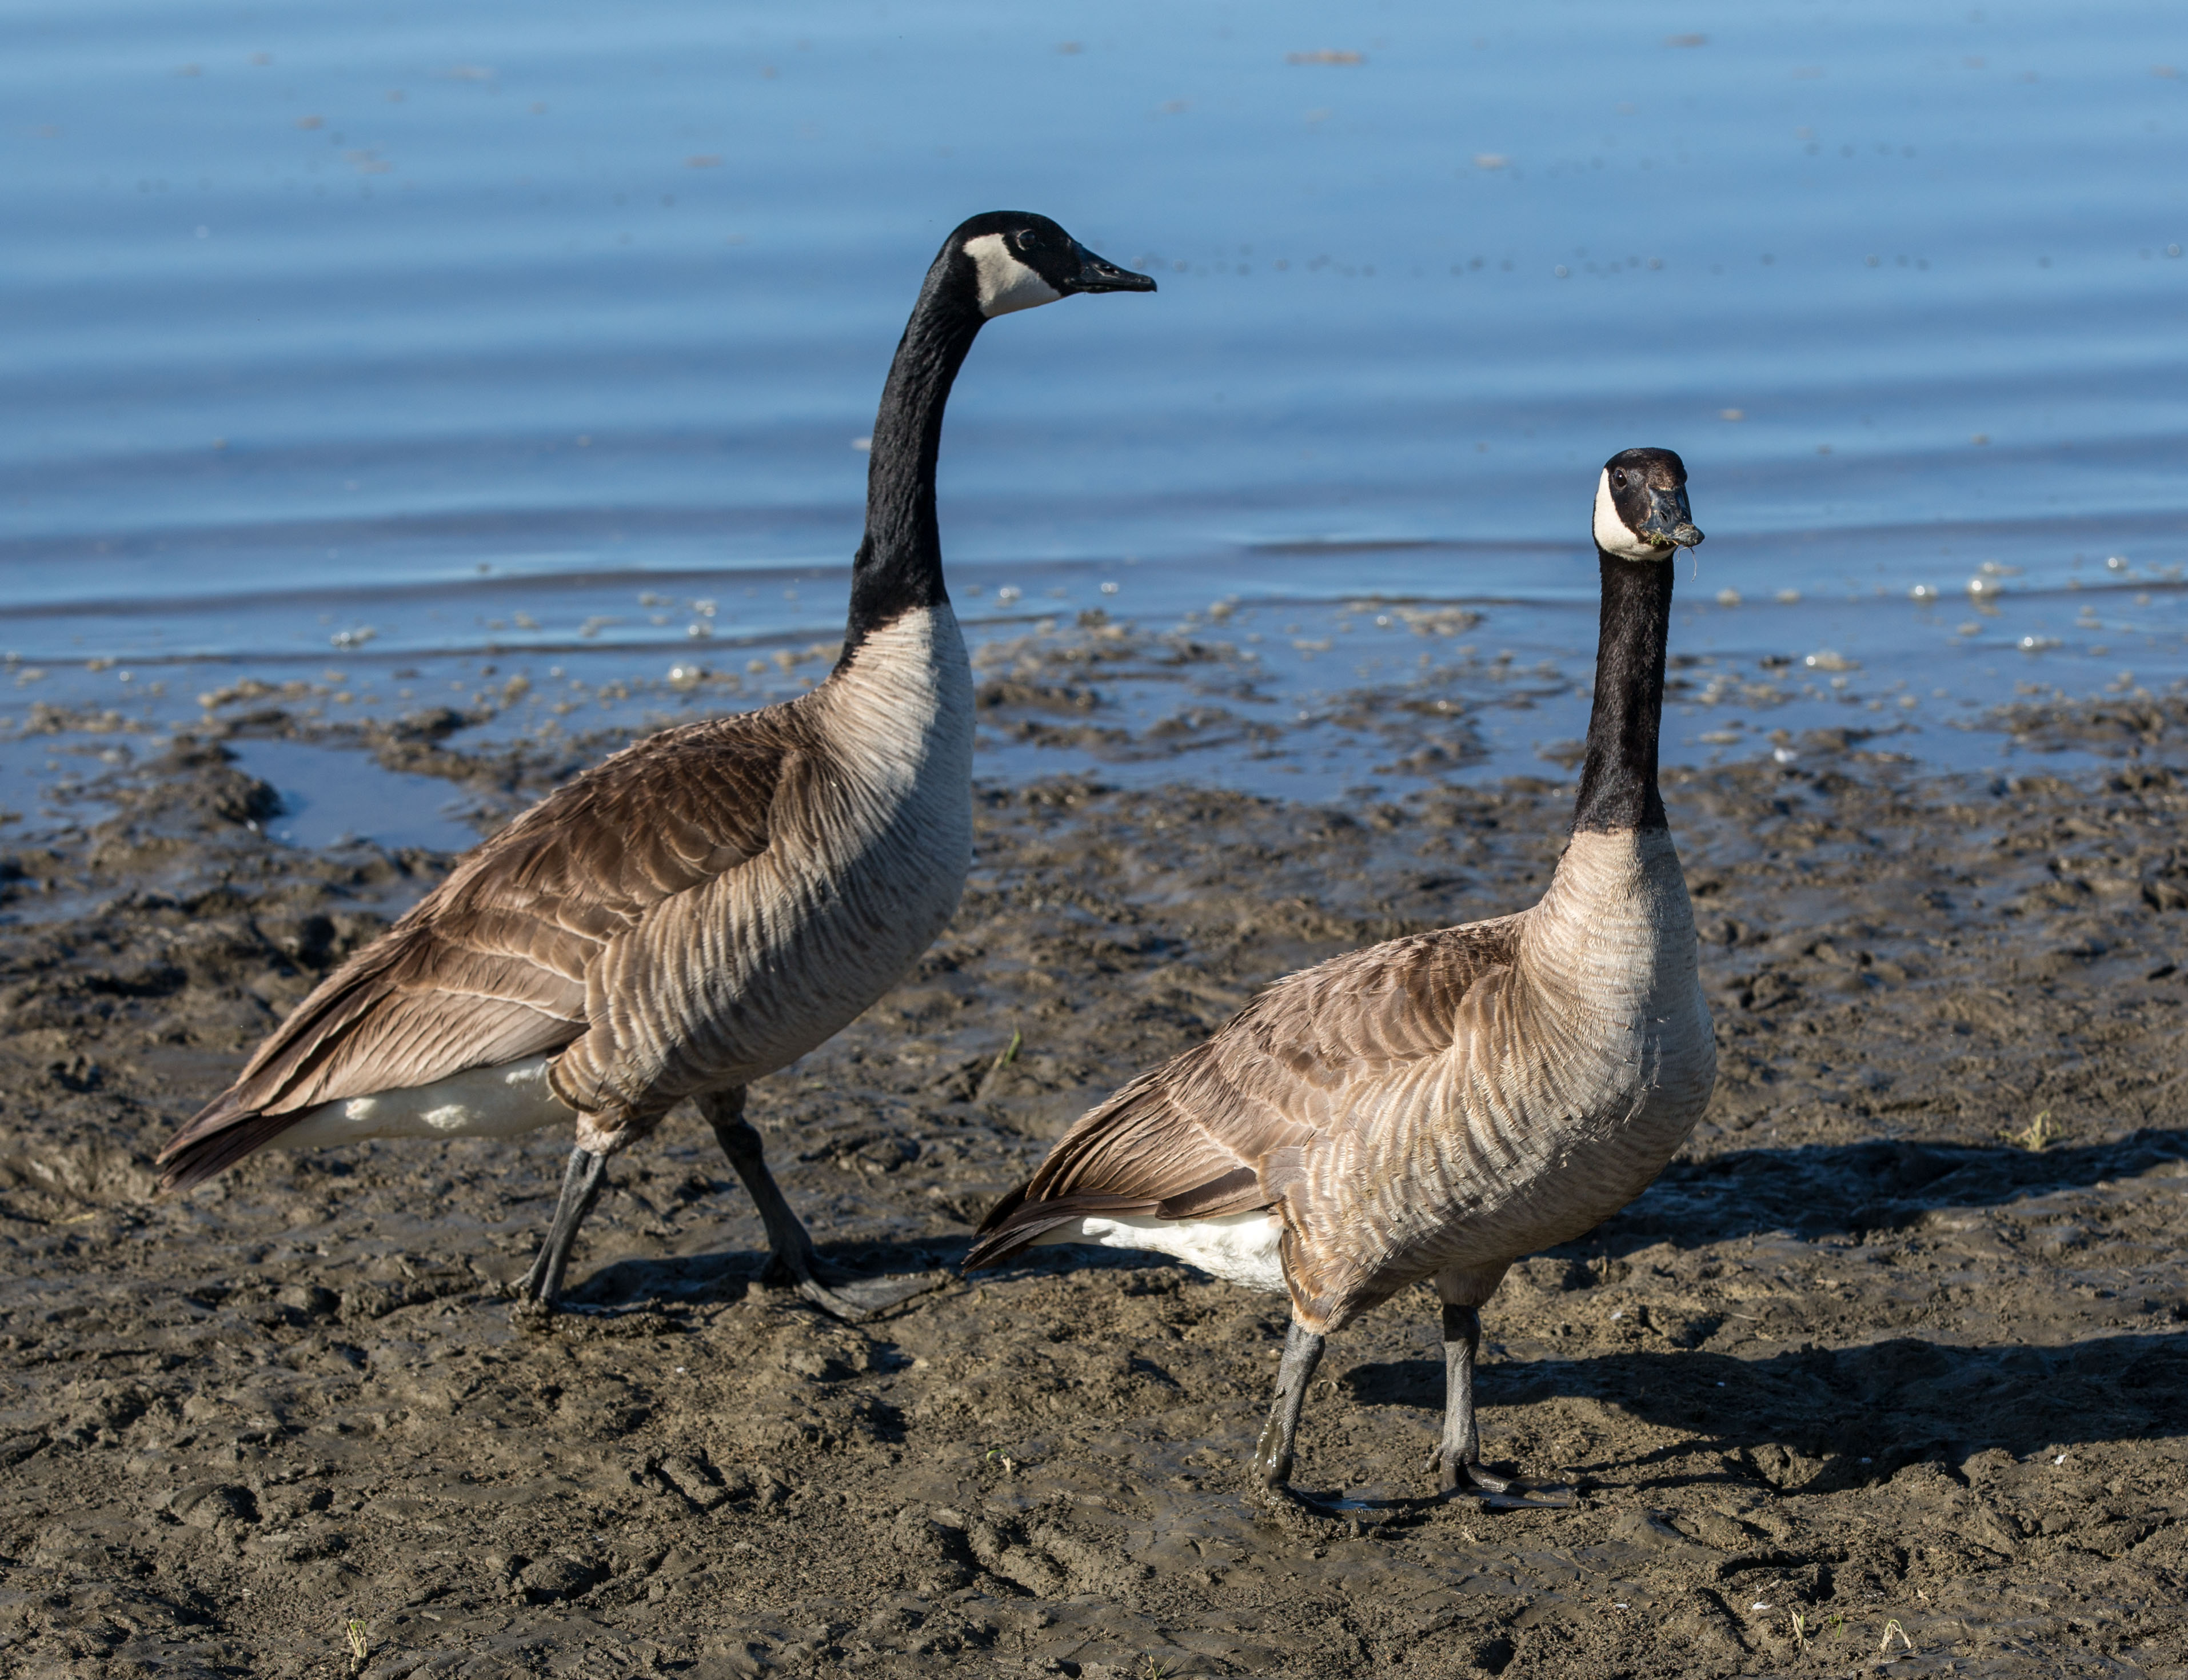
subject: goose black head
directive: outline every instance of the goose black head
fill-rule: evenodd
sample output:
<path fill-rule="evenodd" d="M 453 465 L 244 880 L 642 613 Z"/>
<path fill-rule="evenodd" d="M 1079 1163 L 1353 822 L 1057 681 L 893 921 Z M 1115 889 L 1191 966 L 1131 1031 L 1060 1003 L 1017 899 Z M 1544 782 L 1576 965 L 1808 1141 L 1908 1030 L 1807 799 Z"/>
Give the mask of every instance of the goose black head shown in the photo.
<path fill-rule="evenodd" d="M 1153 279 L 1121 268 L 1089 251 L 1053 220 L 1030 212 L 1000 211 L 973 217 L 951 234 L 948 248 L 961 255 L 979 313 L 987 319 L 1046 304 L 1076 293 L 1157 290 Z"/>
<path fill-rule="evenodd" d="M 1692 524 L 1686 488 L 1687 472 L 1678 454 L 1662 448 L 1638 448 L 1624 450 L 1604 464 L 1594 504 L 1593 535 L 1599 550 L 1609 555 L 1628 560 L 1666 559 L 1680 548 L 1691 547 L 1703 541 L 1703 533 Z"/>

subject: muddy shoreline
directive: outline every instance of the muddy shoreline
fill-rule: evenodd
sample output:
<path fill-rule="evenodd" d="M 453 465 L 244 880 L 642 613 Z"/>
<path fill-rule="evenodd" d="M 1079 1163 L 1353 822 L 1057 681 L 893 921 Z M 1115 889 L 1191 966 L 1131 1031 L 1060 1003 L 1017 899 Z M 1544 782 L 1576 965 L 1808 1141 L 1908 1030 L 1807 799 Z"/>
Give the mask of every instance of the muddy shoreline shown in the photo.
<path fill-rule="evenodd" d="M 1853 741 L 1804 741 L 1796 761 L 1667 774 L 1665 793 L 1695 899 L 1723 1072 L 1692 1143 L 1648 1195 L 1586 1239 L 1519 1266 L 1485 1314 L 1488 1456 L 1584 1486 L 1577 1510 L 1492 1513 L 1425 1497 L 1441 1384 L 1432 1303 L 1409 1294 L 1333 1341 L 1302 1431 L 1301 1486 L 1350 1497 L 1345 1521 L 1273 1520 L 1246 1499 L 1243 1475 L 1283 1328 L 1277 1303 L 1126 1255 L 1070 1271 L 1059 1255 L 939 1290 L 862 1329 L 833 1324 L 758 1282 L 760 1228 L 702 1125 L 685 1113 L 617 1164 L 572 1267 L 574 1312 L 543 1335 L 516 1326 L 500 1289 L 527 1266 L 551 1203 L 565 1138 L 268 1154 L 179 1202 L 150 1201 L 150 1155 L 313 981 L 438 877 L 445 856 L 359 844 L 306 853 L 268 840 L 266 792 L 206 738 L 139 761 L 100 792 L 104 820 L 0 860 L 0 1667 L 65 1675 L 992 1673 L 1679 1675 L 1864 1672 L 2017 1675 L 2188 1673 L 2188 1089 L 2180 1029 L 2188 996 L 2188 761 L 2168 705 L 2031 712 L 2016 736 L 2117 755 L 2106 775 L 1943 781 Z M 1324 806 L 1056 780 L 979 792 L 979 864 L 958 920 L 911 978 L 843 1036 L 752 1097 L 784 1187 L 836 1259 L 905 1271 L 951 1266 L 984 1207 L 1080 1110 L 1137 1068 L 1196 1040 L 1272 978 L 1347 947 L 1530 903 L 1554 867 L 1571 792 L 1548 780 Z M 595 745 L 463 759 L 425 729 L 366 745 L 506 811 Z M 1410 750 L 1396 708 L 1379 751 Z"/>

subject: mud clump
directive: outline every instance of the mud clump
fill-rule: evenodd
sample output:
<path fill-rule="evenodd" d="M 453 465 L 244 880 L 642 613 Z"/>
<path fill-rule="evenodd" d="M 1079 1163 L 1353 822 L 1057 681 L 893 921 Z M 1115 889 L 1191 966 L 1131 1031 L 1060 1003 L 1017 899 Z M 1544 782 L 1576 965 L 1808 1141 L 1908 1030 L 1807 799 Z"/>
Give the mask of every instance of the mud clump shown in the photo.
<path fill-rule="evenodd" d="M 704 1127 L 687 1113 L 617 1163 L 578 1253 L 570 1311 L 542 1326 L 516 1321 L 505 1288 L 530 1263 L 567 1147 L 559 1136 L 263 1155 L 180 1201 L 152 1201 L 150 1155 L 318 978 L 442 877 L 447 859 L 357 845 L 304 854 L 268 842 L 223 754 L 186 747 L 134 771 L 104 820 L 24 854 L 7 881 L 0 965 L 0 1669 L 27 1674 L 452 1674 L 1701 1675 L 1865 1672 L 1885 1655 L 1927 1674 L 2160 1673 L 2188 1660 L 2188 1266 L 2181 1259 L 2188 895 L 2169 894 L 2188 798 L 2162 761 L 2176 733 L 2140 725 L 2137 768 L 2087 781 L 1943 782 L 1851 752 L 1817 775 L 1764 764 L 1667 776 L 1666 798 L 1693 889 L 1723 1072 L 1695 1141 L 1644 1198 L 1582 1241 L 1522 1262 L 1484 1314 L 1486 1456 L 1584 1490 L 1576 1509 L 1493 1512 L 1427 1497 L 1443 1378 L 1433 1300 L 1416 1291 L 1333 1341 L 1303 1437 L 1299 1484 L 1342 1505 L 1271 1513 L 1243 1482 L 1285 1323 L 1282 1305 L 1153 1260 L 1058 1254 L 922 1297 L 876 1324 L 837 1325 L 762 1282 L 762 1230 Z M 1123 794 L 1084 781 L 982 791 L 978 871 L 958 920 L 911 977 L 838 1040 L 752 1094 L 778 1173 L 837 1264 L 904 1272 L 951 1265 L 986 1207 L 1080 1110 L 1140 1067 L 1196 1041 L 1280 973 L 1367 941 L 1518 908 L 1539 895 L 1556 860 L 1570 789 L 1528 782 L 1319 809 L 1194 789 Z M 499 758 L 479 782 L 527 790 L 555 767 Z M 1443 724 L 1425 715 L 1390 751 L 1428 751 Z M 1033 696 L 1069 719 L 1077 694 Z"/>

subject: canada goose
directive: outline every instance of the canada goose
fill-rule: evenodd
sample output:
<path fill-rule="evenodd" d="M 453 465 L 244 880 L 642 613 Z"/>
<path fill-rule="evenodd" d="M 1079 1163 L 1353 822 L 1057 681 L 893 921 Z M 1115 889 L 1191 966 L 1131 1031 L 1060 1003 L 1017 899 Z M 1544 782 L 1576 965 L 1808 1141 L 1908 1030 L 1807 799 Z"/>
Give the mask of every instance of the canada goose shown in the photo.
<path fill-rule="evenodd" d="M 882 1282 L 827 1288 L 809 1235 L 775 1184 L 743 1109 L 745 1086 L 811 1051 L 866 1010 L 905 972 L 954 914 L 970 861 L 973 693 L 967 656 L 943 581 L 934 477 L 945 403 L 956 373 L 985 320 L 1080 293 L 1155 290 L 1154 281 L 1099 259 L 1044 216 L 996 211 L 963 223 L 930 266 L 893 362 L 871 437 L 865 537 L 855 556 L 844 649 L 826 682 L 788 702 L 663 731 L 617 754 L 550 796 L 472 852 L 389 932 L 344 962 L 262 1044 L 236 1081 L 177 1133 L 161 1153 L 166 1190 L 187 1189 L 269 1142 L 300 1148 L 381 1136 L 510 1136 L 573 1119 L 577 1134 L 549 1234 L 521 1292 L 544 1308 L 559 1294 L 576 1231 L 600 1192 L 608 1158 L 646 1136 L 682 1098 L 695 1097 L 764 1220 L 774 1272 L 824 1309 L 854 1320 L 917 1289 Z"/>
<path fill-rule="evenodd" d="M 977 1271 L 1036 1243 L 1079 1243 L 1166 1252 L 1230 1282 L 1290 1296 L 1291 1322 L 1255 1469 L 1272 1489 L 1289 1485 L 1300 1407 L 1328 1335 L 1415 1282 L 1431 1278 L 1441 1298 L 1447 1378 L 1446 1423 L 1432 1463 L 1443 1491 L 1516 1499 L 1514 1481 L 1481 1469 L 1473 1392 L 1480 1307 L 1516 1259 L 1582 1234 L 1639 1193 L 1689 1134 L 1714 1085 L 1715 1050 L 1689 904 L 1657 786 L 1658 736 L 1675 553 L 1703 539 L 1690 521 L 1683 462 L 1669 450 L 1627 449 L 1604 467 L 1592 520 L 1602 578 L 1599 660 L 1587 753 L 1568 845 L 1543 899 L 1521 913 L 1374 945 L 1278 981 L 1209 1040 L 1135 1080 L 1072 1127 L 1029 1181 L 990 1212 L 965 1265 Z"/>

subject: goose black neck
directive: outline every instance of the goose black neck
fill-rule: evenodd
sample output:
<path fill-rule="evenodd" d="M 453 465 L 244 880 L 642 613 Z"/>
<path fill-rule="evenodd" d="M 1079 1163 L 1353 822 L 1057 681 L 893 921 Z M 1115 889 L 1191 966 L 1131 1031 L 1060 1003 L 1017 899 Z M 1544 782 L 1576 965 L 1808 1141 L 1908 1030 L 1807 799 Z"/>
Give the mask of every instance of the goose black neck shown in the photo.
<path fill-rule="evenodd" d="M 1666 828 L 1667 821 L 1658 785 L 1658 749 L 1673 567 L 1670 560 L 1627 561 L 1599 550 L 1602 582 L 1600 629 L 1593 710 L 1572 828 L 1575 833 Z"/>
<path fill-rule="evenodd" d="M 946 604 L 935 502 L 935 477 L 945 409 L 955 378 L 984 319 L 961 285 L 950 285 L 947 252 L 931 269 L 894 357 L 871 441 L 866 531 L 854 564 L 844 651 L 847 659 L 867 634 L 909 611 Z"/>

